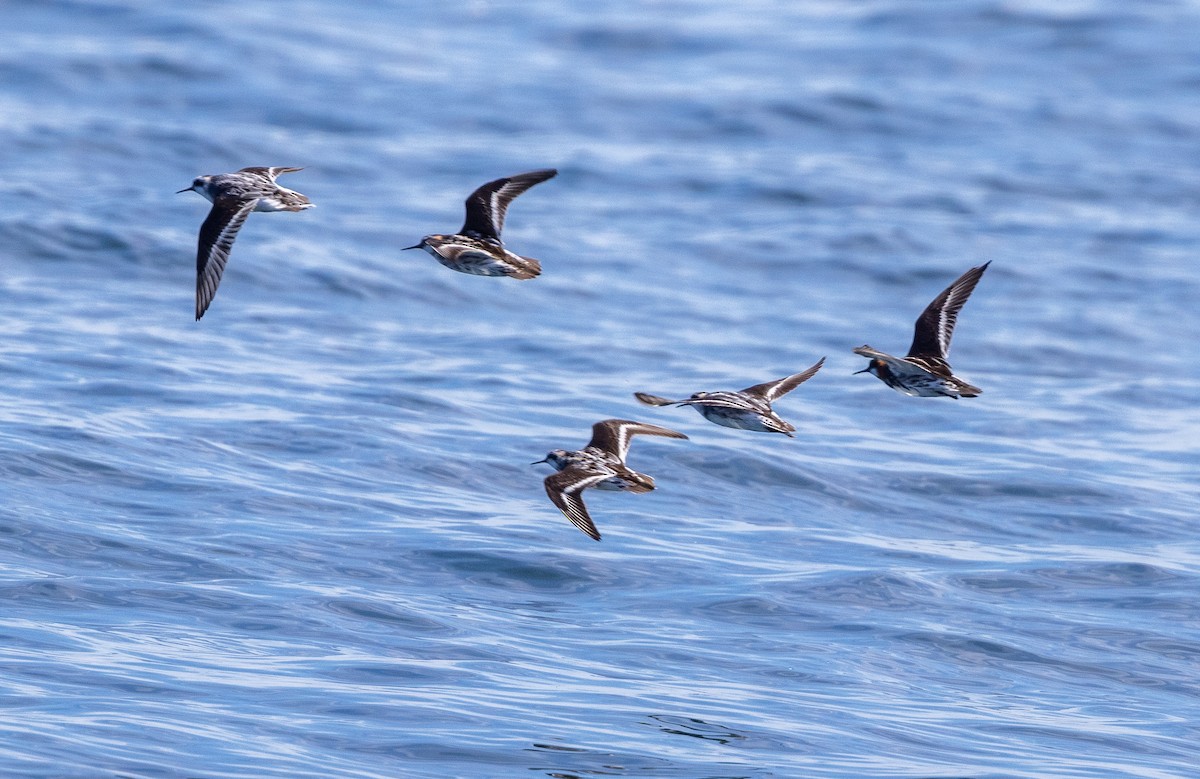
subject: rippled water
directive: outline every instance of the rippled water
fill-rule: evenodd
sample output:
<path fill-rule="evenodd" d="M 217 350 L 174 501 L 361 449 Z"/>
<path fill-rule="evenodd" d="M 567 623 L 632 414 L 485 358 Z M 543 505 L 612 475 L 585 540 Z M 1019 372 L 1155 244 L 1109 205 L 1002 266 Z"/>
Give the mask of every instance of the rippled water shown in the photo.
<path fill-rule="evenodd" d="M 907 2 L 151 3 L 132 0 L 9 0 L 0 60 L 0 380 L 0 774 L 6 777 L 1047 777 L 1196 777 L 1200 758 L 1198 278 L 1200 235 L 1200 8 L 1193 2 Z M 213 308 L 192 322 L 195 234 L 209 204 L 177 190 L 196 176 L 248 165 L 305 165 L 286 182 L 318 204 L 302 214 L 255 214 L 242 232 Z M 686 431 L 693 440 L 638 439 L 630 463 L 659 480 L 652 495 L 588 494 L 603 543 L 583 537 L 545 499 L 535 458 L 586 443 L 592 421 L 616 415 Z M 903 351 L 919 309 L 966 268 L 993 261 L 959 322 L 953 365 L 986 392 L 975 400 L 909 399 L 862 375 L 855 345 Z M 405 245 L 460 225 L 462 198 L 487 179 L 549 165 L 561 173 L 514 204 L 505 233 L 512 248 L 543 260 L 544 276 L 524 283 L 454 274 Z M 801 370 L 827 354 L 825 369 L 776 405 L 799 429 L 796 440 L 718 428 L 687 409 L 647 409 L 630 395 L 738 388 Z"/>

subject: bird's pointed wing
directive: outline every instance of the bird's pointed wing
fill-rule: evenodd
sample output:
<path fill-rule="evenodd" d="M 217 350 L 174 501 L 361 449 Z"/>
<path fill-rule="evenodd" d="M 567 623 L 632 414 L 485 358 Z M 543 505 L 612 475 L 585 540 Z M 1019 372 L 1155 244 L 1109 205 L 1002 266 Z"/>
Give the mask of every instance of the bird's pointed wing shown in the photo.
<path fill-rule="evenodd" d="M 278 176 L 287 173 L 297 172 L 304 169 L 301 167 L 286 167 L 278 166 L 270 167 L 255 166 L 239 169 L 238 173 L 245 173 L 262 176 L 274 183 Z"/>
<path fill-rule="evenodd" d="M 195 314 L 197 321 L 201 318 L 213 300 L 222 277 L 235 238 L 255 204 L 255 200 L 218 200 L 214 204 L 208 216 L 201 226 L 198 239 Z"/>
<path fill-rule="evenodd" d="M 671 405 L 682 401 L 672 400 L 663 397 L 641 392 L 634 392 L 634 397 L 641 403 L 652 406 L 662 406 Z"/>
<path fill-rule="evenodd" d="M 594 423 L 593 428 L 593 436 L 588 445 L 617 456 L 624 463 L 632 437 L 639 434 L 660 436 L 683 439 L 688 438 L 684 434 L 659 426 L 627 420 L 612 419 Z"/>
<path fill-rule="evenodd" d="M 870 359 L 895 359 L 889 355 L 864 344 L 865 345 L 853 349 L 854 353 Z"/>
<path fill-rule="evenodd" d="M 741 392 L 761 397 L 769 403 L 790 392 L 817 373 L 823 365 L 826 358 L 822 357 L 817 363 L 804 371 L 781 379 L 748 387 Z"/>
<path fill-rule="evenodd" d="M 959 312 L 971 294 L 990 262 L 970 269 L 961 276 L 935 298 L 916 320 L 913 341 L 907 356 L 929 356 L 944 359 L 948 356 L 951 340 Z"/>
<path fill-rule="evenodd" d="M 572 468 L 549 475 L 544 481 L 544 487 L 549 498 L 565 517 L 586 534 L 597 541 L 601 539 L 600 533 L 592 521 L 580 494 L 583 490 L 596 484 L 607 478 L 607 474 L 596 474 Z"/>
<path fill-rule="evenodd" d="M 474 191 L 466 200 L 466 218 L 461 232 L 465 234 L 475 233 L 488 238 L 499 240 L 504 224 L 507 209 L 512 200 L 533 186 L 557 175 L 557 169 L 542 169 L 496 180 L 486 183 Z"/>

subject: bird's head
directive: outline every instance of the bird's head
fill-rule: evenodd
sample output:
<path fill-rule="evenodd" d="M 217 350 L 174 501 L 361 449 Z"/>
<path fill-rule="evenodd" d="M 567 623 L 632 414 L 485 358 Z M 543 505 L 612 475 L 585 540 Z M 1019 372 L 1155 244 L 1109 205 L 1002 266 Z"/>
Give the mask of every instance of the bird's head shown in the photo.
<path fill-rule="evenodd" d="M 869 373 L 877 377 L 887 370 L 887 363 L 881 359 L 876 358 L 869 361 L 867 368 L 854 372 L 854 374 Z"/>
<path fill-rule="evenodd" d="M 566 450 L 557 449 L 549 452 L 546 457 L 531 464 L 549 463 L 554 467 L 561 470 L 565 466 L 568 454 Z"/>
<path fill-rule="evenodd" d="M 429 246 L 432 242 L 444 240 L 445 236 L 439 235 L 429 235 L 424 237 L 423 237 L 419 243 L 415 245 L 403 248 L 402 250 L 420 249 L 424 249 Z"/>
<path fill-rule="evenodd" d="M 195 191 L 211 200 L 211 198 L 207 192 L 207 185 L 213 176 L 200 176 L 195 178 L 189 187 L 177 191 L 176 194 L 192 191 Z"/>

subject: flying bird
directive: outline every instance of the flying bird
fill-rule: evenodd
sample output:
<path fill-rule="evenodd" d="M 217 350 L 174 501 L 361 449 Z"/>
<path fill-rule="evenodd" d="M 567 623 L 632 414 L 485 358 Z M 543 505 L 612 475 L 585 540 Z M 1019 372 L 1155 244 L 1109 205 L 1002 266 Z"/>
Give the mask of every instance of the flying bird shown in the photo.
<path fill-rule="evenodd" d="M 558 449 L 550 451 L 545 458 L 533 464 L 547 462 L 559 471 L 544 480 L 545 490 L 550 499 L 573 524 L 593 539 L 599 541 L 601 537 L 583 502 L 581 494 L 586 488 L 643 493 L 656 489 L 653 478 L 630 469 L 625 463 L 631 439 L 634 435 L 653 435 L 687 440 L 686 435 L 659 426 L 621 419 L 610 419 L 594 423 L 592 438 L 583 449 L 576 451 Z"/>
<path fill-rule="evenodd" d="M 557 175 L 556 169 L 543 169 L 489 181 L 477 189 L 465 200 L 466 219 L 459 233 L 450 235 L 434 234 L 425 236 L 420 243 L 404 249 L 424 249 L 444 266 L 460 272 L 484 276 L 506 276 L 520 280 L 531 279 L 542 273 L 539 260 L 521 256 L 507 250 L 500 238 L 509 204 L 518 196 L 530 188 Z"/>
<path fill-rule="evenodd" d="M 874 349 L 867 345 L 856 348 L 854 352 L 870 359 L 868 367 L 855 373 L 871 373 L 896 390 L 911 396 L 977 397 L 982 390 L 955 376 L 947 360 L 951 340 L 959 313 L 991 261 L 967 271 L 942 292 L 929 304 L 916 321 L 913 342 L 906 357 L 899 358 Z"/>
<path fill-rule="evenodd" d="M 817 373 L 824 363 L 824 356 L 814 365 L 802 372 L 776 380 L 752 386 L 739 391 L 696 392 L 686 399 L 673 400 L 646 393 L 634 393 L 635 397 L 644 404 L 655 406 L 692 406 L 707 419 L 715 424 L 737 429 L 781 433 L 793 438 L 795 427 L 780 417 L 770 406 L 773 401 L 790 392 Z"/>
<path fill-rule="evenodd" d="M 200 229 L 198 243 L 195 318 L 199 320 L 211 304 L 221 280 L 235 238 L 251 211 L 299 211 L 314 207 L 308 197 L 295 191 L 278 186 L 275 181 L 279 175 L 303 170 L 296 167 L 246 167 L 234 173 L 199 176 L 187 187 L 176 193 L 195 191 L 214 204 Z"/>

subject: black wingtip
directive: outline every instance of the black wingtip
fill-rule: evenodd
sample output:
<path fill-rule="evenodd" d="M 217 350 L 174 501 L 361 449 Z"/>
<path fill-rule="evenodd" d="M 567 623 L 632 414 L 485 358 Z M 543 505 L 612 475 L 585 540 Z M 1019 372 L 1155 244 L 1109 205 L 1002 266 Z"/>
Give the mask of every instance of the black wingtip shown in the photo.
<path fill-rule="evenodd" d="M 537 169 L 505 177 L 509 180 L 518 179 L 537 179 L 537 183 L 541 183 L 554 177 L 558 174 L 557 168 L 544 168 L 542 169 Z"/>

